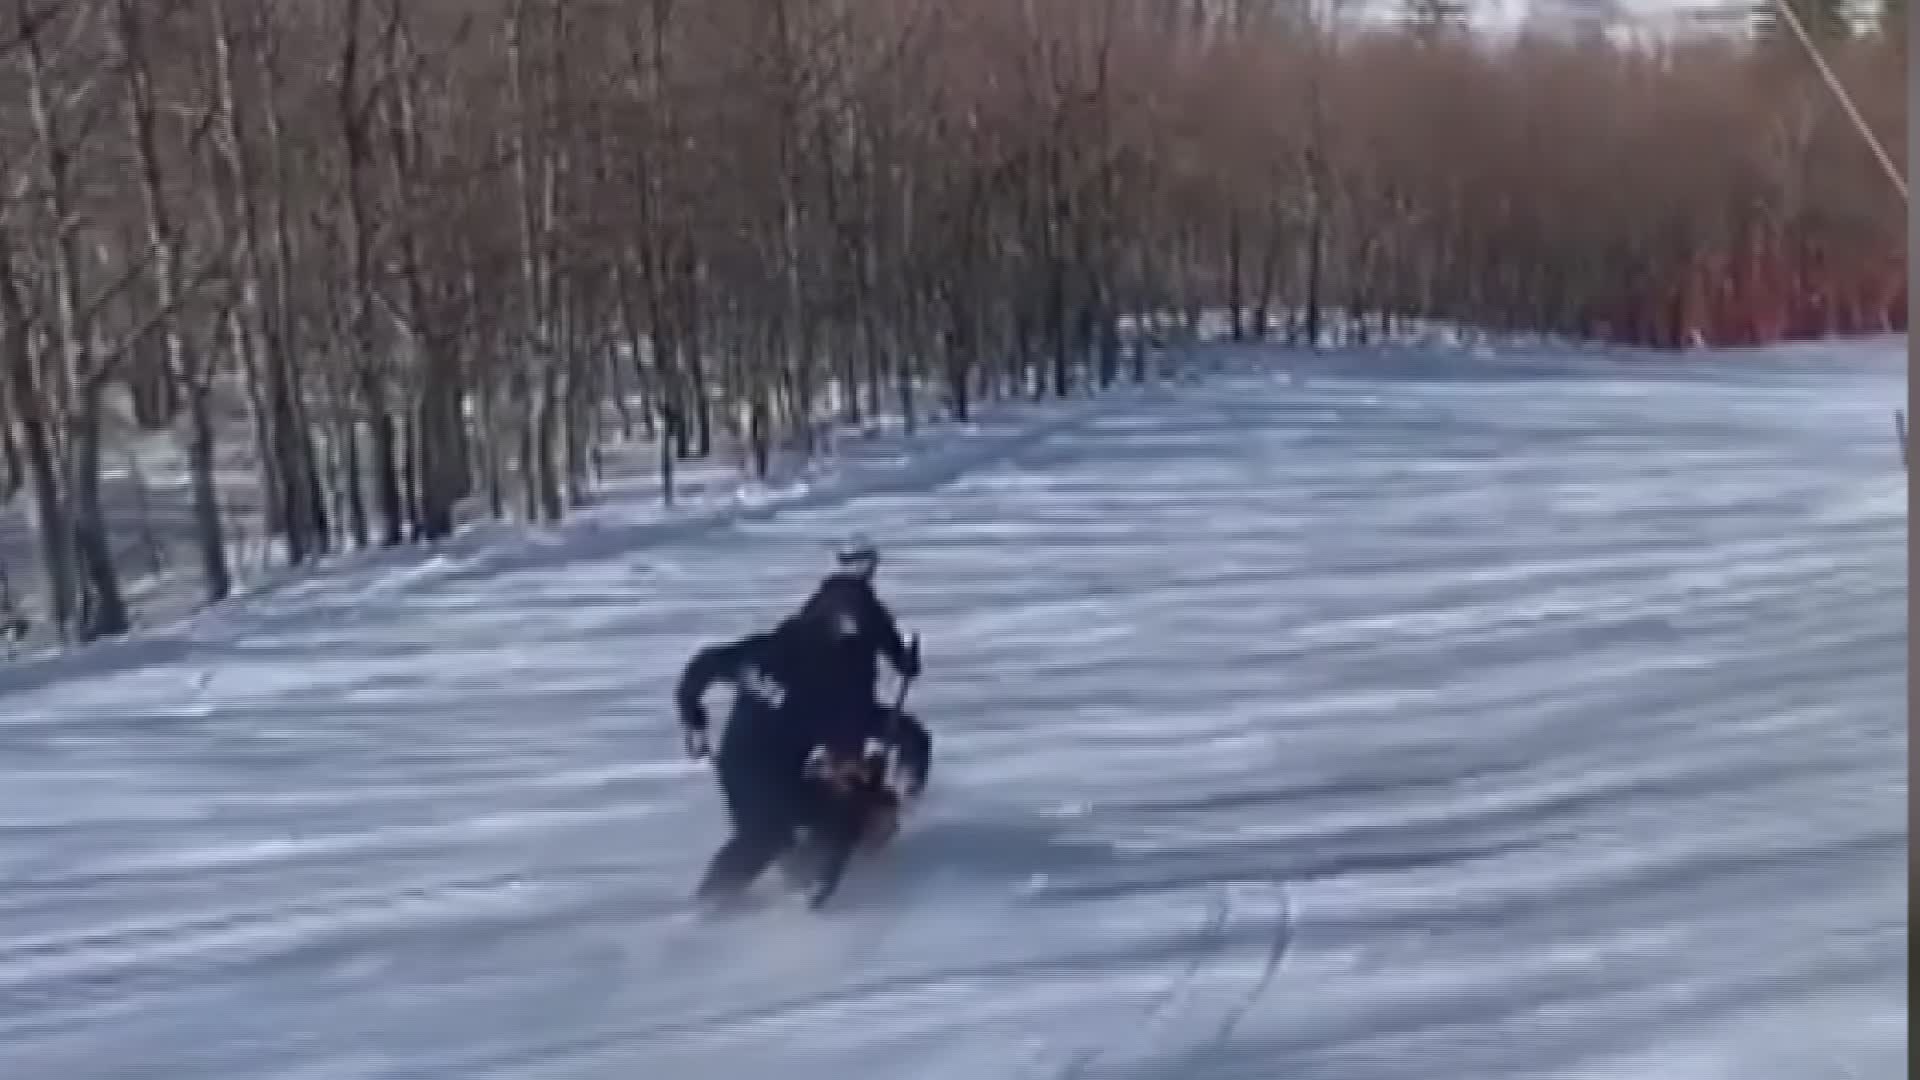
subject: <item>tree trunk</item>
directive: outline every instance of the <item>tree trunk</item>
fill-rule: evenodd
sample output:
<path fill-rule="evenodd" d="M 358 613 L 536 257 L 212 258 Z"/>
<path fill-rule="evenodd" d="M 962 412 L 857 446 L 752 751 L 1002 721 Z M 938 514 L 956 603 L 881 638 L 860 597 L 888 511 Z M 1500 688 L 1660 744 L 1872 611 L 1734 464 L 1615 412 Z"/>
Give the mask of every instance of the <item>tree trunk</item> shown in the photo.
<path fill-rule="evenodd" d="M 206 362 L 188 359 L 179 326 L 177 273 L 181 256 L 180 243 L 163 193 L 160 162 L 155 143 L 155 107 L 141 27 L 134 0 L 115 0 L 115 28 L 123 58 L 129 132 L 136 151 L 155 296 L 159 308 L 157 329 L 163 344 L 166 373 L 187 397 L 189 430 L 187 441 L 195 541 L 201 564 L 205 599 L 210 602 L 224 600 L 232 590 L 215 479 L 215 433 L 208 414 Z"/>
<path fill-rule="evenodd" d="M 55 457 L 54 440 L 39 383 L 24 307 L 14 274 L 11 242 L 0 233 L 0 362 L 6 365 L 5 387 L 10 393 L 11 410 L 16 421 L 34 505 L 34 517 L 45 579 L 48 618 L 64 640 L 74 640 L 76 589 L 67 509 Z"/>
<path fill-rule="evenodd" d="M 66 436 L 69 448 L 69 484 L 72 495 L 72 537 L 81 572 L 82 600 L 79 634 L 81 642 L 125 633 L 132 626 L 112 554 L 99 488 L 101 459 L 99 394 L 97 388 L 85 386 L 78 409 L 68 415 Z"/>

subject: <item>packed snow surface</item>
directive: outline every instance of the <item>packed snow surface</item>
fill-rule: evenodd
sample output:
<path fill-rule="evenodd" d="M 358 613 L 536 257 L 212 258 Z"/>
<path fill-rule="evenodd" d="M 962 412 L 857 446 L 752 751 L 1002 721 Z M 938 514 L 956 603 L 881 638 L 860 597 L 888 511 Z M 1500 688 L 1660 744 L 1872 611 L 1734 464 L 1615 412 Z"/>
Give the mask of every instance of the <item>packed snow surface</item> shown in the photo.
<path fill-rule="evenodd" d="M 633 1080 L 637 1078 L 1348 1080 L 1647 1077 L 1791 1080 L 1905 1076 L 1905 485 L 1890 421 L 1906 377 L 1895 342 L 1659 360 L 1574 352 L 1241 354 L 1214 376 L 1060 405 L 1002 409 L 964 430 L 851 445 L 838 474 L 701 520 L 659 523 L 650 505 L 616 498 L 565 529 L 336 569 L 128 641 L 0 668 L 0 1075 L 12 1080 Z M 711 775 L 683 758 L 667 700 L 672 678 L 697 645 L 763 627 L 802 598 L 835 539 L 859 529 L 883 544 L 883 592 L 926 639 L 927 672 L 911 701 L 939 739 L 933 789 L 893 851 L 855 869 L 836 909 L 817 917 L 785 899 L 729 921 L 690 918 L 685 898 L 724 829 Z"/>

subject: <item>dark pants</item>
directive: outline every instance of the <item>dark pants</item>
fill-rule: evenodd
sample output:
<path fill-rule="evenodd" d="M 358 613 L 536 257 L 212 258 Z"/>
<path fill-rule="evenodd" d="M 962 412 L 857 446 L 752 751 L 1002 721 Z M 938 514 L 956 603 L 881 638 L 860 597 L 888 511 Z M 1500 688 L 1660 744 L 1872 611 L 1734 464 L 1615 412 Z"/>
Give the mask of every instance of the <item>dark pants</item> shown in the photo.
<path fill-rule="evenodd" d="M 719 783 L 731 826 L 732 834 L 712 858 L 696 892 L 701 899 L 723 899 L 743 892 L 793 842 L 794 830 L 810 816 L 812 794 L 798 770 L 780 769 L 745 757 L 731 758 L 723 756 L 718 762 Z"/>
<path fill-rule="evenodd" d="M 804 841 L 794 849 L 794 863 L 787 865 L 787 872 L 810 891 L 810 905 L 817 908 L 824 904 L 838 888 L 854 852 L 860 846 L 872 814 L 886 801 L 897 802 L 880 777 L 876 776 L 871 780 L 831 794 L 805 830 Z"/>
<path fill-rule="evenodd" d="M 834 892 L 879 800 L 898 802 L 884 784 L 862 786 L 848 791 L 835 791 L 797 769 L 776 768 L 752 759 L 723 759 L 719 763 L 720 784 L 733 833 L 713 857 L 696 893 L 701 900 L 724 901 L 740 896 L 774 862 L 793 852 L 798 859 L 791 871 L 803 877 L 813 890 L 812 902 L 818 907 Z M 925 786 L 931 763 L 931 735 L 913 715 L 881 707 L 882 735 L 890 737 L 897 748 L 905 796 L 917 795 Z M 804 852 L 795 848 L 802 828 L 808 837 Z"/>
<path fill-rule="evenodd" d="M 820 846 L 823 857 L 822 875 L 835 884 L 859 838 L 866 808 L 859 798 L 834 792 L 798 768 L 790 770 L 765 767 L 756 762 L 721 761 L 719 769 L 721 787 L 733 833 L 712 858 L 696 892 L 701 901 L 725 901 L 738 897 L 775 861 L 794 847 L 798 830 L 804 827 Z"/>

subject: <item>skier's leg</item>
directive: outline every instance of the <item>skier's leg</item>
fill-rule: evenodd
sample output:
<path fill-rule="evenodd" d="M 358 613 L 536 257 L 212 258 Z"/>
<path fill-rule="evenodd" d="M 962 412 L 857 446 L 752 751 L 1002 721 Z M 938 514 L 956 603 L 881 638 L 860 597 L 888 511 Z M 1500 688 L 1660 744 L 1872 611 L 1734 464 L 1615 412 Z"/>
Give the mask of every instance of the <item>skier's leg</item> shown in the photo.
<path fill-rule="evenodd" d="M 778 868 L 787 887 L 796 891 L 810 888 L 818 879 L 819 854 L 817 841 L 810 830 L 797 830 L 793 841 L 778 858 Z"/>
<path fill-rule="evenodd" d="M 728 899 L 742 894 L 763 871 L 791 845 L 794 820 L 769 777 L 730 761 L 720 763 L 720 782 L 732 823 L 732 835 L 712 858 L 695 895 L 704 900 Z"/>
<path fill-rule="evenodd" d="M 898 832 L 902 799 L 890 788 L 880 787 L 871 792 L 862 819 L 857 845 L 870 851 L 880 849 L 888 844 Z"/>
<path fill-rule="evenodd" d="M 751 831 L 734 833 L 714 855 L 698 887 L 696 895 L 701 901 L 724 902 L 739 898 L 766 868 L 787 846 L 789 838 L 777 832 Z"/>
<path fill-rule="evenodd" d="M 818 909 L 836 892 L 852 855 L 860 844 L 874 796 L 886 794 L 864 788 L 848 793 L 819 792 L 809 824 L 813 836 L 817 868 L 808 906 Z"/>
<path fill-rule="evenodd" d="M 802 820 L 793 830 L 791 842 L 778 859 L 779 868 L 787 885 L 794 890 L 810 889 L 819 878 L 823 846 L 821 830 L 816 814 L 810 808 L 797 814 Z"/>

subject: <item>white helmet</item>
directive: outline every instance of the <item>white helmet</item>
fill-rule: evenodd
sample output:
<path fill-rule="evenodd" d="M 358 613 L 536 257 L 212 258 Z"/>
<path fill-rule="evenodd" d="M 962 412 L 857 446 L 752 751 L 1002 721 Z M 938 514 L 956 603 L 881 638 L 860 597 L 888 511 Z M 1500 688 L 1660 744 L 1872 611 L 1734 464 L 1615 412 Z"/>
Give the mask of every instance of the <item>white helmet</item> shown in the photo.
<path fill-rule="evenodd" d="M 865 534 L 854 534 L 834 550 L 836 563 L 844 571 L 851 572 L 863 577 L 871 577 L 877 569 L 880 559 L 880 555 L 876 545 Z"/>

